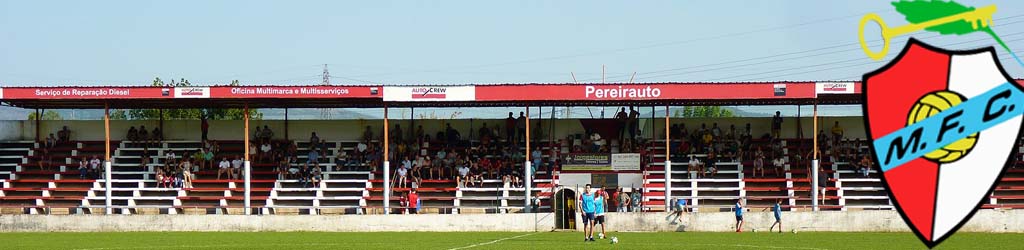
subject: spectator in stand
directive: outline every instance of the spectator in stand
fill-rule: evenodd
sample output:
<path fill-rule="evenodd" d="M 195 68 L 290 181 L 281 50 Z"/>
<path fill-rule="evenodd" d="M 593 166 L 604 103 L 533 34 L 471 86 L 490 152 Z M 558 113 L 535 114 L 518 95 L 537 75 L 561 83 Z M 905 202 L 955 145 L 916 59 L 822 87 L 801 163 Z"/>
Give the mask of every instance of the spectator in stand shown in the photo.
<path fill-rule="evenodd" d="M 215 155 L 216 157 L 218 150 L 219 152 L 219 145 L 215 141 L 213 145 L 210 150 L 206 150 L 203 154 L 203 158 L 210 168 L 213 168 L 213 165 L 215 161 Z"/>
<path fill-rule="evenodd" d="M 372 142 L 373 138 L 373 133 L 371 127 L 372 126 L 366 126 L 366 127 L 363 133 L 362 141 L 365 143 L 369 144 Z"/>
<path fill-rule="evenodd" d="M 318 147 L 321 142 L 320 137 L 315 133 L 317 132 L 312 132 L 310 137 L 309 140 L 309 144 L 307 147 L 311 150 Z M 369 127 L 366 128 L 369 129 Z"/>
<path fill-rule="evenodd" d="M 204 153 L 202 148 L 199 149 L 193 153 L 191 158 L 195 160 L 194 164 L 196 164 L 199 168 L 201 170 L 207 169 L 205 158 L 205 153 Z"/>
<path fill-rule="evenodd" d="M 89 169 L 88 161 L 87 157 L 83 156 L 80 160 L 78 165 L 79 165 L 78 169 L 80 174 L 80 179 L 86 179 Z"/>
<path fill-rule="evenodd" d="M 138 141 L 141 141 L 148 146 L 148 141 L 150 137 L 149 133 L 143 124 L 139 129 L 138 132 Z"/>
<path fill-rule="evenodd" d="M 169 179 L 165 174 L 164 170 L 159 168 L 158 168 L 155 173 L 155 178 L 157 182 L 157 187 L 167 188 L 167 184 L 169 183 L 168 179 Z"/>
<path fill-rule="evenodd" d="M 715 138 L 713 135 L 710 131 L 705 130 L 702 134 L 702 143 L 700 148 L 702 149 L 707 148 L 714 148 L 713 141 L 714 143 Z"/>
<path fill-rule="evenodd" d="M 632 192 L 630 199 L 631 205 L 632 203 L 632 211 L 635 212 L 640 212 L 642 211 L 641 207 L 642 195 L 643 190 L 639 188 Z"/>
<path fill-rule="evenodd" d="M 754 166 L 753 177 L 757 177 L 758 170 L 761 174 L 761 177 L 764 177 L 764 161 L 765 157 L 764 153 L 759 146 L 758 146 L 754 154 L 753 164 Z"/>
<path fill-rule="evenodd" d="M 532 162 L 530 175 L 531 179 L 535 177 L 538 170 L 538 169 L 542 167 L 543 163 L 542 153 L 540 149 L 540 147 L 535 147 L 532 153 L 531 154 L 531 160 Z"/>
<path fill-rule="evenodd" d="M 784 173 L 785 161 L 781 155 L 775 158 L 772 162 L 774 167 L 773 170 L 773 174 L 778 177 L 779 176 Z"/>
<path fill-rule="evenodd" d="M 131 126 L 128 131 L 126 135 L 126 139 L 129 141 L 137 141 L 139 140 L 139 136 L 138 131 L 134 126 Z"/>
<path fill-rule="evenodd" d="M 266 162 L 274 162 L 274 155 L 272 151 L 272 146 L 269 140 L 267 140 L 261 145 L 260 149 L 261 159 L 262 160 Z"/>
<path fill-rule="evenodd" d="M 193 188 L 192 182 L 194 179 L 196 174 L 193 170 L 193 166 L 189 159 L 183 159 L 178 165 L 178 170 L 184 173 L 184 187 L 189 188 Z"/>
<path fill-rule="evenodd" d="M 449 147 L 456 147 L 460 145 L 461 137 L 460 133 L 456 130 L 452 128 L 450 123 L 446 123 L 446 129 L 445 133 L 447 137 L 447 142 Z"/>
<path fill-rule="evenodd" d="M 711 176 L 713 179 L 715 175 L 717 175 L 718 170 L 717 163 L 718 160 L 717 155 L 715 150 L 709 150 L 707 156 L 706 165 L 707 171 Z"/>
<path fill-rule="evenodd" d="M 67 126 L 63 126 L 61 130 L 59 130 L 57 134 L 58 136 L 58 143 L 66 143 L 70 142 L 70 136 L 71 132 L 68 128 Z"/>
<path fill-rule="evenodd" d="M 149 139 L 150 141 L 153 146 L 160 146 L 164 138 L 163 136 L 163 132 L 161 131 L 160 127 L 156 127 L 158 128 L 154 128 Z"/>
<path fill-rule="evenodd" d="M 40 169 L 41 170 L 45 171 L 49 171 L 52 163 L 52 157 L 49 153 L 50 149 L 46 147 L 40 149 L 41 153 L 40 160 L 37 160 L 37 164 Z"/>
<path fill-rule="evenodd" d="M 471 166 L 469 175 L 469 181 L 471 185 L 475 181 L 478 187 L 482 187 L 483 183 L 483 170 L 480 166 L 478 160 L 474 159 L 475 160 L 471 162 L 470 166 Z"/>
<path fill-rule="evenodd" d="M 405 188 L 406 184 L 406 182 L 408 182 L 407 176 L 408 174 L 409 168 L 407 168 L 404 162 L 403 162 L 402 166 L 398 167 L 395 175 L 397 176 L 396 180 L 398 181 L 398 185 L 396 185 L 400 188 Z M 405 161 L 409 161 L 408 160 L 407 156 Z"/>
<path fill-rule="evenodd" d="M 401 128 L 400 124 L 396 124 L 394 129 L 393 129 L 389 135 L 391 136 L 390 140 L 394 143 L 400 144 L 404 144 L 403 131 Z"/>
<path fill-rule="evenodd" d="M 423 129 L 422 125 L 418 125 L 417 128 L 414 133 L 414 136 L 416 140 L 417 144 L 422 145 L 425 141 L 425 133 Z"/>
<path fill-rule="evenodd" d="M 99 173 L 104 172 L 100 170 L 102 161 L 100 160 L 98 156 L 94 155 L 90 162 L 89 161 L 90 170 L 93 174 L 93 179 L 99 179 Z"/>
<path fill-rule="evenodd" d="M 630 198 L 629 194 L 628 194 L 624 192 L 623 191 L 622 187 L 619 187 L 615 195 L 615 200 L 617 201 L 616 206 L 617 204 L 617 212 L 628 212 L 629 210 Z"/>
<path fill-rule="evenodd" d="M 318 151 L 314 149 L 310 149 L 308 152 L 307 156 L 307 160 L 304 165 L 304 168 L 308 169 L 310 166 L 308 165 L 312 165 L 315 167 L 319 167 L 319 151 Z"/>
<path fill-rule="evenodd" d="M 835 125 L 831 128 L 831 132 L 833 141 L 834 144 L 838 145 L 844 136 L 845 131 L 843 127 L 841 126 L 840 125 L 839 121 L 835 121 Z"/>
<path fill-rule="evenodd" d="M 56 147 L 58 141 L 52 132 L 51 132 L 45 140 L 45 147 L 51 149 Z"/>
<path fill-rule="evenodd" d="M 772 128 L 771 134 L 772 140 L 776 140 L 780 138 L 781 127 L 783 122 L 780 111 L 776 111 L 775 115 L 772 119 L 771 130 Z"/>
<path fill-rule="evenodd" d="M 620 130 L 617 138 L 620 142 L 624 140 L 626 136 L 629 132 L 628 131 L 630 126 L 629 122 L 630 122 L 628 115 L 625 110 L 625 107 L 622 107 L 620 111 L 616 114 L 614 118 L 620 127 Z"/>
<path fill-rule="evenodd" d="M 196 175 L 199 170 L 199 168 L 197 168 L 195 164 L 191 163 L 191 161 L 186 157 L 185 157 L 181 159 L 177 166 L 173 165 L 170 167 L 176 167 L 179 169 L 187 169 L 189 174 L 190 173 L 194 175 L 190 178 L 196 178 Z"/>
<path fill-rule="evenodd" d="M 266 125 L 264 125 L 262 132 L 262 134 L 260 134 L 260 138 L 264 143 L 268 143 L 272 142 L 272 139 L 274 135 L 274 132 Z"/>
<path fill-rule="evenodd" d="M 492 170 L 492 161 L 487 157 L 482 157 L 477 163 L 477 164 L 480 168 L 480 169 L 482 176 L 491 179 L 496 179 L 496 172 Z"/>
<path fill-rule="evenodd" d="M 863 177 L 868 177 L 870 173 L 870 170 L 873 164 L 873 162 L 870 157 L 870 154 L 864 154 L 860 160 L 860 171 L 863 175 Z"/>
<path fill-rule="evenodd" d="M 628 124 L 630 137 L 628 138 L 631 140 L 636 139 L 637 134 L 639 131 L 638 132 L 639 117 L 640 113 L 632 106 L 630 106 L 630 111 L 628 119 Z"/>
<path fill-rule="evenodd" d="M 258 143 L 262 144 L 261 135 L 262 137 L 263 131 L 262 133 L 262 128 L 258 126 L 255 126 L 255 130 L 251 135 L 251 141 L 254 143 Z"/>
<path fill-rule="evenodd" d="M 177 157 L 173 149 L 169 149 L 165 154 L 164 159 L 164 163 L 163 168 L 167 171 L 175 167 L 176 167 L 178 162 Z"/>
<path fill-rule="evenodd" d="M 140 163 L 139 167 L 145 171 L 148 171 L 148 166 L 151 162 L 152 155 L 150 151 L 149 151 L 147 147 L 144 147 L 141 155 L 140 156 Z"/>
<path fill-rule="evenodd" d="M 526 118 L 524 114 L 525 113 L 521 111 L 518 118 L 516 120 L 516 131 L 517 137 L 514 142 L 515 142 L 514 145 L 518 145 L 519 141 L 526 139 L 525 137 L 526 127 Z"/>
<path fill-rule="evenodd" d="M 694 178 L 691 176 L 691 172 L 697 173 L 696 176 L 698 178 L 703 175 L 704 170 L 703 165 L 698 158 L 690 154 L 689 158 L 687 174 L 687 178 Z"/>
<path fill-rule="evenodd" d="M 172 174 L 175 177 L 174 182 L 175 188 L 185 188 L 185 172 L 175 170 Z"/>
<path fill-rule="evenodd" d="M 310 181 L 313 188 L 318 188 L 320 187 L 320 183 L 322 179 L 322 172 L 321 167 L 317 166 L 313 168 L 312 168 L 309 175 Z"/>
<path fill-rule="evenodd" d="M 279 157 L 280 159 L 277 163 L 277 167 L 275 171 L 278 176 L 277 178 L 280 179 L 286 179 L 287 177 L 288 169 L 290 166 L 290 161 L 289 163 L 290 158 L 285 157 L 281 156 L 283 157 Z"/>
<path fill-rule="evenodd" d="M 750 123 L 746 123 L 745 128 L 740 137 L 741 142 L 743 146 L 741 147 L 748 149 L 751 143 L 752 139 L 752 129 Z"/>
<path fill-rule="evenodd" d="M 461 163 L 458 167 L 458 174 L 456 178 L 457 187 L 463 188 L 469 186 L 467 185 L 470 181 L 470 168 L 466 165 Z"/>
<path fill-rule="evenodd" d="M 714 138 L 716 139 L 720 139 L 722 135 L 721 129 L 720 128 L 717 123 L 716 121 L 711 128 L 711 133 Z"/>
<path fill-rule="evenodd" d="M 236 156 L 231 162 L 231 179 L 241 179 L 240 175 L 242 174 L 242 169 L 243 161 L 241 156 Z"/>
<path fill-rule="evenodd" d="M 217 174 L 217 180 L 220 180 L 222 174 L 227 174 L 229 179 L 230 179 L 232 175 L 231 172 L 231 168 L 230 170 L 231 165 L 230 161 L 228 161 L 227 157 L 223 157 L 218 166 L 220 167 L 219 168 Z"/>
<path fill-rule="evenodd" d="M 728 131 L 725 136 L 725 139 L 728 140 L 732 141 L 734 140 L 738 140 L 740 139 L 736 136 L 738 135 L 735 126 L 735 124 L 729 124 L 730 127 Z"/>
<path fill-rule="evenodd" d="M 516 120 L 513 116 L 513 112 L 508 112 L 508 116 L 505 120 L 506 136 L 505 134 L 507 146 L 508 145 L 514 145 L 514 141 L 516 137 Z"/>
<path fill-rule="evenodd" d="M 205 112 L 200 114 L 201 124 L 201 138 L 202 142 L 206 142 L 208 139 L 208 133 L 210 125 L 209 124 L 207 114 L 206 115 Z"/>
<path fill-rule="evenodd" d="M 345 169 L 350 171 L 354 171 L 353 166 L 350 161 L 351 158 L 347 151 L 342 148 L 339 148 L 338 152 L 335 156 L 335 162 L 336 166 L 341 167 L 345 167 Z"/>
<path fill-rule="evenodd" d="M 414 187 L 419 187 L 422 182 L 422 176 L 424 176 L 423 172 L 425 167 L 429 166 L 428 160 L 424 159 L 430 157 L 421 156 L 409 174 L 411 177 L 412 184 L 409 186 Z"/>

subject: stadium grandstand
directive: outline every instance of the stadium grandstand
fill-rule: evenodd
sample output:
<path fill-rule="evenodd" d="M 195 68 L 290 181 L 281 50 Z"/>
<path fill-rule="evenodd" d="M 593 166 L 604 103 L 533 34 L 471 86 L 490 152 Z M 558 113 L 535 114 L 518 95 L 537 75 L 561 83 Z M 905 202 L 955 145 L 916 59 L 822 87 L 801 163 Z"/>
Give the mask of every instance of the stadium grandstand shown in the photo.
<path fill-rule="evenodd" d="M 817 105 L 861 104 L 860 82 L 747 82 L 739 83 L 547 84 L 428 86 L 221 86 L 199 87 L 0 87 L 0 103 L 37 112 L 34 120 L 8 122 L 0 148 L 0 213 L 14 214 L 409 214 L 409 195 L 415 188 L 420 213 L 448 214 L 554 212 L 559 221 L 570 222 L 575 194 L 583 184 L 591 183 L 613 195 L 612 210 L 624 212 L 666 211 L 675 200 L 686 199 L 696 212 L 729 211 L 736 199 L 745 199 L 751 208 L 768 207 L 780 200 L 786 211 L 833 210 L 889 210 L 894 209 L 870 160 L 861 117 L 818 118 Z M 382 120 L 251 120 L 247 115 L 240 121 L 182 120 L 110 120 L 110 109 L 187 109 L 321 108 L 382 110 Z M 811 116 L 768 118 L 678 118 L 670 108 L 697 105 L 814 105 Z M 507 109 L 508 119 L 389 118 L 388 110 L 434 107 Z M 1024 170 L 1011 168 L 983 208 L 1010 209 L 1024 207 Z M 610 118 L 548 118 L 536 116 L 555 107 L 620 106 Z M 104 121 L 40 119 L 39 111 L 56 109 L 105 109 Z M 811 168 L 814 158 L 820 159 L 818 179 Z M 633 107 L 652 110 L 643 118 Z M 816 180 L 824 193 L 814 197 Z M 639 200 L 620 203 L 626 196 Z"/>

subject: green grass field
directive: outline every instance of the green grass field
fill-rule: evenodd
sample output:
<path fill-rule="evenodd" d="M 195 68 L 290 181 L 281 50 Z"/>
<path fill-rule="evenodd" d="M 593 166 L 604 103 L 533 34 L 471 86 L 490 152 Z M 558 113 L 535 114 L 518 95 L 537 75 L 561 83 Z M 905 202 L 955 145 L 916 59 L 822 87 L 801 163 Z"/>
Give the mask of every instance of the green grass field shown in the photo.
<path fill-rule="evenodd" d="M 519 232 L 482 232 L 460 233 L 416 232 L 343 233 L 307 232 L 266 232 L 254 233 L 232 232 L 133 232 L 129 233 L 0 233 L 0 249 L 240 249 L 490 249 L 761 249 L 802 249 L 806 250 L 839 249 L 924 249 L 923 245 L 910 233 L 780 233 L 699 233 L 691 232 L 669 233 L 611 233 L 621 241 L 617 244 L 611 244 L 607 239 L 594 242 L 582 242 L 582 233 L 564 232 L 523 233 Z M 1023 249 L 1024 234 L 1003 234 L 959 233 L 941 244 L 937 249 Z"/>

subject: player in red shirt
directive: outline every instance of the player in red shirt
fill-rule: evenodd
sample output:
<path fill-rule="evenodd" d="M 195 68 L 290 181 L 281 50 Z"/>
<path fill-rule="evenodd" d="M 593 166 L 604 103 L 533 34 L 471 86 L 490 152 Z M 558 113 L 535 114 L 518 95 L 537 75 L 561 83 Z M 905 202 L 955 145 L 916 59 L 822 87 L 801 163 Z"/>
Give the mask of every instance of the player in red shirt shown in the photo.
<path fill-rule="evenodd" d="M 408 195 L 409 211 L 410 214 L 418 214 L 419 205 L 420 201 L 418 195 L 418 194 L 415 188 L 412 188 Z"/>

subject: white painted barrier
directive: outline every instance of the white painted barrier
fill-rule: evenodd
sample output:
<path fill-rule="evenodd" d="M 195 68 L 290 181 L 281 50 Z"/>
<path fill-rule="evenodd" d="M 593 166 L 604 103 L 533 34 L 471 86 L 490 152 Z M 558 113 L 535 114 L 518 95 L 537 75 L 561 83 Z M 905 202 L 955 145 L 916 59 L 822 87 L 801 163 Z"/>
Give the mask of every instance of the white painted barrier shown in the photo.
<path fill-rule="evenodd" d="M 258 216 L 230 215 L 10 215 L 0 216 L 0 232 L 103 232 L 136 231 L 335 231 L 343 232 L 374 231 L 547 231 L 554 229 L 554 215 L 550 213 L 532 214 L 465 214 L 375 215 L 280 215 Z M 785 232 L 795 229 L 801 231 L 834 231 L 909 232 L 908 227 L 895 211 L 826 211 L 822 212 L 795 212 L 782 214 Z M 735 218 L 733 213 L 697 213 L 685 215 L 683 224 L 673 224 L 667 213 L 608 213 L 607 224 L 608 231 L 670 232 L 675 231 L 734 231 Z M 959 231 L 970 232 L 1024 232 L 1024 210 L 981 210 Z M 744 231 L 755 229 L 765 232 L 775 219 L 767 212 L 746 212 Z"/>

